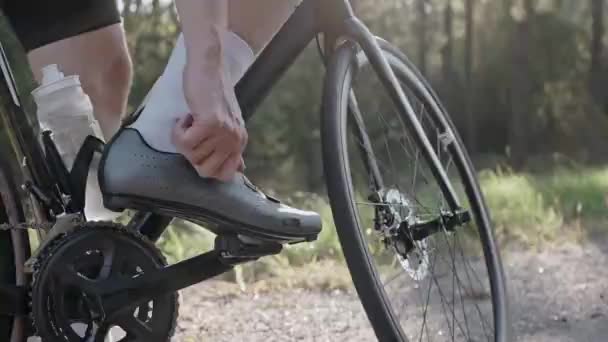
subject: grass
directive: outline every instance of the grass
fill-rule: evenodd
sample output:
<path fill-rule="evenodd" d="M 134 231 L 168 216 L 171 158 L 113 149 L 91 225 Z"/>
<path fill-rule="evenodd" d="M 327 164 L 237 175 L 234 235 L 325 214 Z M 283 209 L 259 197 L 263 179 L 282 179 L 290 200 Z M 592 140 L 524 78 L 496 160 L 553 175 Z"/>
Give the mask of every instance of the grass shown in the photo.
<path fill-rule="evenodd" d="M 540 243 L 559 241 L 572 237 L 574 233 L 585 235 L 599 230 L 608 220 L 608 168 L 578 170 L 560 169 L 550 173 L 541 174 L 517 173 L 500 171 L 484 172 L 480 173 L 480 181 L 492 216 L 497 237 L 504 243 L 515 242 L 527 245 L 536 245 Z"/>
<path fill-rule="evenodd" d="M 479 172 L 479 180 L 491 213 L 496 237 L 503 248 L 513 245 L 538 249 L 565 241 L 582 241 L 605 227 L 608 222 L 608 167 L 602 168 L 570 169 L 561 168 L 549 173 L 519 173 L 498 169 Z M 237 283 L 240 290 L 263 292 L 295 287 L 309 289 L 353 291 L 352 283 L 344 262 L 330 207 L 326 199 L 318 195 L 300 192 L 292 195 L 286 202 L 297 207 L 316 211 L 322 216 L 324 228 L 317 241 L 286 247 L 280 255 L 262 258 L 257 262 L 237 267 L 235 271 L 223 275 L 221 279 Z M 172 263 L 194 256 L 213 248 L 214 235 L 189 222 L 175 220 L 159 241 L 159 246 Z M 371 218 L 367 212 L 361 220 L 368 222 Z M 128 212 L 122 221 L 127 220 Z"/>
<path fill-rule="evenodd" d="M 608 168 L 581 169 L 561 169 L 548 173 L 518 173 L 502 170 L 483 171 L 478 175 L 492 218 L 497 238 L 503 247 L 511 244 L 532 248 L 536 248 L 556 242 L 575 239 L 579 240 L 601 228 L 608 220 Z M 287 247 L 280 255 L 263 258 L 259 262 L 248 264 L 225 276 L 225 280 L 235 281 L 243 287 L 265 288 L 299 286 L 329 289 L 344 289 L 349 287 L 350 279 L 344 265 L 341 249 L 327 200 L 315 194 L 296 193 L 285 202 L 298 207 L 318 211 L 323 218 L 324 229 L 317 241 Z M 211 248 L 213 244 L 213 236 L 192 224 L 178 221 L 162 237 L 160 245 L 172 262 L 196 255 Z"/>

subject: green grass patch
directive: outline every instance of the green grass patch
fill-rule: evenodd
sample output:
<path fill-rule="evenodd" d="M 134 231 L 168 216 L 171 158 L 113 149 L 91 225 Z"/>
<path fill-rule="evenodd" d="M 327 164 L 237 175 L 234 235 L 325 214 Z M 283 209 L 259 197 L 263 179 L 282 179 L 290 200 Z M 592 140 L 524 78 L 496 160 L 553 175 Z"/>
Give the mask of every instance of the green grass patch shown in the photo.
<path fill-rule="evenodd" d="M 497 236 L 502 242 L 513 241 L 529 244 L 558 240 L 574 233 L 588 233 L 596 231 L 608 221 L 607 199 L 608 193 L 608 168 L 596 169 L 561 169 L 548 173 L 537 174 L 496 171 L 487 171 L 480 173 L 480 182 L 490 209 Z"/>
<path fill-rule="evenodd" d="M 501 172 L 482 172 L 480 176 L 480 181 L 492 218 L 496 235 L 501 241 L 516 241 L 528 243 L 543 240 L 553 239 L 557 227 L 563 224 L 563 217 L 558 209 L 537 188 L 534 184 L 534 177 L 524 174 L 505 174 Z"/>
<path fill-rule="evenodd" d="M 518 173 L 500 170 L 480 172 L 479 179 L 488 205 L 490 209 L 496 235 L 503 247 L 511 243 L 535 248 L 546 243 L 583 238 L 589 233 L 596 231 L 608 221 L 608 168 L 596 168 L 579 170 L 561 169 L 548 173 Z M 326 269 L 328 265 L 337 265 L 344 271 L 343 256 L 329 205 L 326 199 L 315 194 L 296 193 L 285 201 L 290 205 L 319 212 L 323 219 L 324 229 L 317 241 L 286 247 L 280 255 L 263 258 L 258 262 L 241 266 L 236 273 L 226 275 L 224 279 L 246 284 L 265 284 L 272 287 L 279 283 L 268 279 L 280 277 L 282 286 L 291 286 L 295 283 L 305 286 L 316 286 L 328 289 L 345 287 L 349 279 L 342 274 L 335 277 L 324 277 L 312 279 L 308 284 L 304 280 L 313 275 L 310 271 L 332 273 Z M 212 249 L 214 236 L 194 224 L 177 220 L 163 236 L 159 244 L 172 262 L 179 261 Z M 368 213 L 362 213 L 368 223 L 370 218 Z"/>

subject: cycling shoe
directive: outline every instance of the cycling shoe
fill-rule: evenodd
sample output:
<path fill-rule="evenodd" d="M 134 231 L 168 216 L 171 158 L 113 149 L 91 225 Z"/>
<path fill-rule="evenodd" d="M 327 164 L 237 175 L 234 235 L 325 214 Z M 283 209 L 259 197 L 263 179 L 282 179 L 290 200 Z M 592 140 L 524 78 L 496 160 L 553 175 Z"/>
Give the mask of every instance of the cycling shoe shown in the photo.
<path fill-rule="evenodd" d="M 148 211 L 185 219 L 203 224 L 207 228 L 217 233 L 232 232 L 264 239 L 280 240 L 287 242 L 315 240 L 321 229 L 322 224 L 320 216 L 313 212 L 299 210 L 282 204 L 277 200 L 262 193 L 243 175 L 238 173 L 231 182 L 221 182 L 214 179 L 200 177 L 188 161 L 180 154 L 157 151 L 148 145 L 137 130 L 130 128 L 123 128 L 106 147 L 100 164 L 99 179 L 105 206 L 111 210 L 135 209 Z"/>

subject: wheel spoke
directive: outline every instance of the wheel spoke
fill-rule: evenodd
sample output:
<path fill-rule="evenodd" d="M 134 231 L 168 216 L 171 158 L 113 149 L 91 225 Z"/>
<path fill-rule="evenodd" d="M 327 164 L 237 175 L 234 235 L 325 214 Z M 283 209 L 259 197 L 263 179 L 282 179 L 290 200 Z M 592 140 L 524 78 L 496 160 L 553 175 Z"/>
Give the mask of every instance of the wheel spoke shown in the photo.
<path fill-rule="evenodd" d="M 425 331 L 427 332 L 427 341 L 429 337 L 430 337 L 428 333 L 427 318 L 428 308 L 428 304 L 430 300 L 430 295 L 432 288 L 432 282 L 429 282 L 429 283 L 426 300 L 424 305 L 423 314 L 423 320 L 420 334 L 420 338 L 419 341 L 421 341 Z M 434 272 L 434 267 L 435 263 L 433 261 L 433 264 L 431 272 Z"/>
<path fill-rule="evenodd" d="M 469 277 L 469 283 L 470 285 L 467 292 L 467 288 L 463 288 L 463 282 L 454 268 L 453 275 L 456 280 L 457 285 L 460 290 L 466 292 L 460 297 L 463 301 L 465 296 L 474 297 L 474 293 L 475 291 L 472 286 L 471 282 Z M 481 310 L 478 304 L 474 303 L 475 310 L 478 312 L 480 321 L 484 327 L 487 325 L 487 321 L 485 315 L 482 314 Z M 451 246 L 447 237 L 444 232 L 444 238 L 447 245 L 450 253 L 455 253 L 455 247 Z M 471 266 L 466 260 L 462 248 L 460 249 L 466 274 L 467 272 L 467 265 Z M 466 312 L 463 307 L 463 313 L 466 324 L 467 321 Z M 483 286 L 480 281 L 479 284 L 483 289 Z M 474 270 L 470 269 L 474 272 Z M 468 331 L 468 324 L 467 329 Z"/>
<path fill-rule="evenodd" d="M 390 316 L 398 320 L 409 341 L 468 341 L 490 339 L 496 326 L 505 322 L 494 322 L 493 305 L 499 302 L 490 292 L 489 299 L 475 297 L 477 288 L 486 291 L 488 280 L 502 282 L 500 270 L 488 270 L 495 265 L 483 258 L 472 258 L 486 250 L 464 249 L 471 239 L 487 248 L 484 234 L 458 235 L 467 228 L 479 228 L 479 233 L 491 229 L 485 222 L 478 222 L 474 216 L 470 225 L 457 226 L 448 232 L 445 227 L 428 231 L 432 235 L 413 234 L 425 222 L 441 222 L 454 209 L 447 207 L 448 201 L 434 175 L 443 171 L 461 199 L 463 208 L 471 207 L 485 211 L 484 203 L 477 203 L 478 195 L 466 155 L 460 139 L 451 140 L 449 147 L 445 144 L 443 134 L 453 129 L 449 118 L 421 80 L 415 79 L 417 72 L 408 69 L 409 63 L 399 64 L 400 56 L 394 55 L 388 60 L 400 80 L 404 81 L 404 92 L 418 122 L 430 144 L 430 152 L 435 154 L 442 170 L 433 169 L 437 165 L 427 163 L 425 147 L 417 145 L 418 138 L 411 129 L 413 123 L 397 109 L 386 93 L 377 93 L 386 88 L 378 83 L 359 81 L 340 87 L 335 98 L 350 96 L 350 102 L 357 104 L 357 118 L 351 115 L 345 102 L 332 104 L 341 117 L 330 124 L 333 135 L 347 142 L 348 147 L 338 141 L 329 151 L 337 151 L 339 164 L 324 160 L 331 165 L 338 165 L 339 175 L 352 185 L 346 192 L 340 182 L 329 192 L 333 207 L 337 198 L 354 205 L 358 213 L 346 219 L 338 219 L 350 214 L 335 213 L 336 221 L 345 231 L 356 227 L 364 243 L 345 241 L 341 243 L 356 244 L 356 248 L 344 254 L 360 253 L 370 261 L 371 269 L 352 279 L 369 287 L 369 277 L 382 287 L 379 296 L 372 294 L 376 301 L 389 308 Z M 375 71 L 362 65 L 355 77 L 362 78 L 367 70 Z M 371 178 L 375 172 L 385 186 L 381 188 Z M 352 129 L 353 120 L 360 121 L 359 130 Z M 352 126 L 344 131 L 344 120 Z M 375 167 L 372 173 L 369 169 L 370 159 Z M 377 325 L 378 317 L 369 319 Z M 381 198 L 368 199 L 370 194 Z M 351 90 L 352 85 L 361 88 Z"/>
<path fill-rule="evenodd" d="M 480 322 L 481 320 L 483 331 L 486 336 L 488 341 L 490 341 L 491 337 L 488 333 L 486 329 L 491 324 L 487 320 L 485 316 L 481 311 L 477 305 L 476 310 L 479 316 Z M 470 274 L 469 269 L 474 273 L 478 283 L 481 289 L 485 291 L 485 288 L 479 279 L 475 272 L 470 265 L 470 264 L 465 262 L 465 273 L 468 279 L 469 279 L 469 283 L 472 283 Z M 461 256 L 464 260 L 465 257 L 461 246 L 460 251 Z M 456 235 L 456 241 L 460 246 L 458 235 Z"/>

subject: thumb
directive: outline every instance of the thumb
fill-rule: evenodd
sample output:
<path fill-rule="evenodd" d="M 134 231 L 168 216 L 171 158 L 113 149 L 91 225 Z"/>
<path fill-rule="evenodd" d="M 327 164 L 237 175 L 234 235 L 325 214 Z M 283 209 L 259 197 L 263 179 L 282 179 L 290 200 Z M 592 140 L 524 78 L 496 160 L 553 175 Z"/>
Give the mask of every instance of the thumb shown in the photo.
<path fill-rule="evenodd" d="M 175 120 L 175 123 L 172 130 L 172 140 L 176 147 L 183 147 L 185 140 L 185 136 L 188 129 L 192 124 L 192 119 L 191 115 L 184 115 L 186 116 L 181 116 Z"/>
<path fill-rule="evenodd" d="M 244 172 L 246 168 L 246 166 L 243 158 L 241 156 L 240 160 L 239 165 L 237 169 L 237 171 L 238 171 L 242 173 L 244 173 Z"/>

